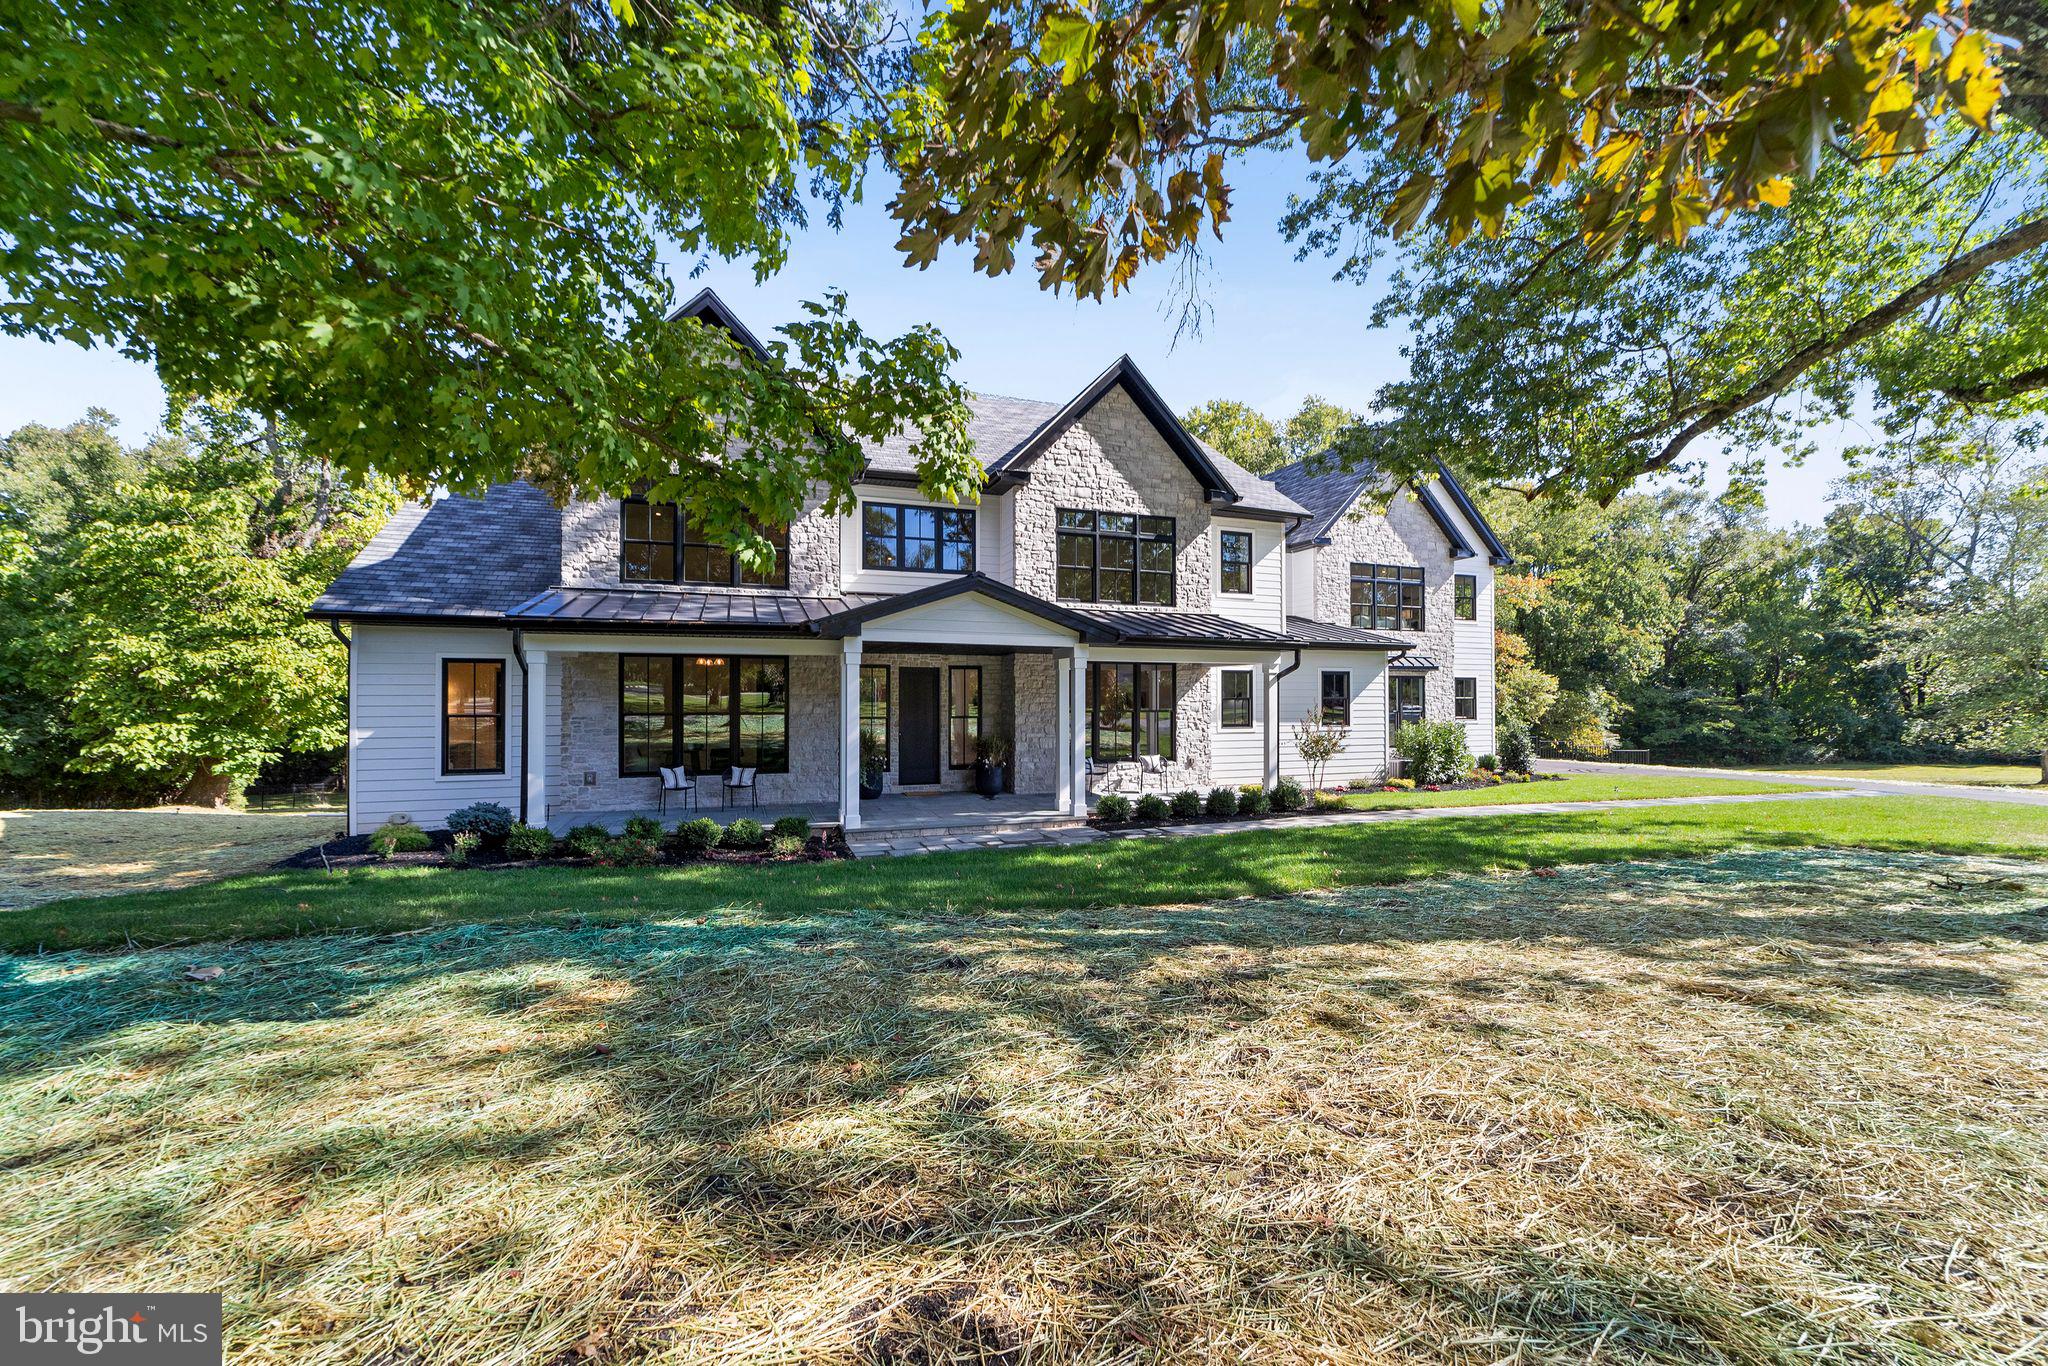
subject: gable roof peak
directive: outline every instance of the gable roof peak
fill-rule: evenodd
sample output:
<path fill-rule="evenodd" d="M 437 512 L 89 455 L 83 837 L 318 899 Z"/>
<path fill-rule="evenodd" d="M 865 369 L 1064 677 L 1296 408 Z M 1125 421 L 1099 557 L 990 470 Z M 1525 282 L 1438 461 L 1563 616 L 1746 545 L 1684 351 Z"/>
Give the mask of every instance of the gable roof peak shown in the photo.
<path fill-rule="evenodd" d="M 692 318 L 707 322 L 723 329 L 738 343 L 764 362 L 770 357 L 765 347 L 712 288 L 704 287 L 669 315 L 667 321 L 672 322 Z"/>

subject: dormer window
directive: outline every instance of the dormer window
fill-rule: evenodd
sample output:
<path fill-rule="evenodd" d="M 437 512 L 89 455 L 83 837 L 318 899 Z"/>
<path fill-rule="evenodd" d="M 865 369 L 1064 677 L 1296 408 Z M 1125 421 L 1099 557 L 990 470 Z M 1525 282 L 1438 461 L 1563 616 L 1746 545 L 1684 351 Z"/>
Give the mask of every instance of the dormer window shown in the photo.
<path fill-rule="evenodd" d="M 773 568 L 765 574 L 745 567 L 729 547 L 711 540 L 672 504 L 651 504 L 637 498 L 620 502 L 621 551 L 620 576 L 622 582 L 680 583 L 693 585 L 786 587 L 787 581 L 787 532 L 761 529 L 776 549 Z"/>

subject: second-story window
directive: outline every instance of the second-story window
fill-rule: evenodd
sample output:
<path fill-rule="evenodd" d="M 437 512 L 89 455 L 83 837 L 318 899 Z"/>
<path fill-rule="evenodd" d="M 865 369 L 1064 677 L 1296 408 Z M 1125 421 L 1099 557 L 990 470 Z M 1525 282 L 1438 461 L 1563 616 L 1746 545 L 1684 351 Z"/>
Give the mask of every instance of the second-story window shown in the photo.
<path fill-rule="evenodd" d="M 774 565 L 766 572 L 749 569 L 728 547 L 709 539 L 703 528 L 695 526 L 672 504 L 653 504 L 630 498 L 620 503 L 621 556 L 620 577 L 622 582 L 680 583 L 697 585 L 786 587 L 787 532 L 758 527 L 775 548 Z"/>
<path fill-rule="evenodd" d="M 1248 594 L 1252 592 L 1252 572 L 1253 538 L 1250 532 L 1224 531 L 1219 534 L 1219 588 L 1223 593 Z"/>
<path fill-rule="evenodd" d="M 1057 514 L 1057 593 L 1062 600 L 1170 606 L 1175 602 L 1176 523 L 1174 518 L 1091 510 L 1060 509 Z"/>
<path fill-rule="evenodd" d="M 1454 575 L 1454 615 L 1458 621 L 1475 621 L 1477 616 L 1477 576 L 1467 574 Z"/>
<path fill-rule="evenodd" d="M 972 573 L 975 568 L 975 516 L 974 511 L 888 504 L 866 503 L 861 508 L 862 565 L 864 569 L 951 573 Z"/>
<path fill-rule="evenodd" d="M 1350 571 L 1351 625 L 1361 628 L 1420 632 L 1424 630 L 1423 572 L 1419 567 L 1360 563 L 1351 563 Z"/>

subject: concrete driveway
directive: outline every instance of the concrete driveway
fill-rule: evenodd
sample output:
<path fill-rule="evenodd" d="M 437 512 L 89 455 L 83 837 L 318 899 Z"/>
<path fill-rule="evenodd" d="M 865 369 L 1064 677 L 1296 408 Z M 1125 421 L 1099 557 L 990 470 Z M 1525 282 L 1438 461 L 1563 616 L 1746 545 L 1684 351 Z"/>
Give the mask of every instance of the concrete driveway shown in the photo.
<path fill-rule="evenodd" d="M 2048 789 L 1873 780 L 1860 777 L 1839 777 L 1757 770 L 1592 762 L 1548 759 L 1535 762 L 1537 771 L 1563 773 L 1604 774 L 1660 773 L 1735 780 L 1779 780 L 1823 787 L 1836 787 L 1870 794 L 1956 797 L 1976 801 L 2039 806 L 2048 806 Z"/>

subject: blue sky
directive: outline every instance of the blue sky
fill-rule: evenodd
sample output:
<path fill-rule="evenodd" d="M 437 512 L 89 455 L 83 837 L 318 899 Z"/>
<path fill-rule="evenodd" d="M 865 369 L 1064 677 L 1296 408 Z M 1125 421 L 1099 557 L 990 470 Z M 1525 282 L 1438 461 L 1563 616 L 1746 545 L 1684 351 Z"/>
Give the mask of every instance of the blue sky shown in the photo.
<path fill-rule="evenodd" d="M 1320 257 L 1300 263 L 1276 226 L 1296 177 L 1278 164 L 1239 166 L 1233 219 L 1212 251 L 1202 293 L 1212 309 L 1201 335 L 1177 338 L 1172 271 L 1160 268 L 1141 274 L 1138 290 L 1099 304 L 1042 292 L 1028 266 L 995 281 L 972 271 L 970 250 L 949 251 L 924 272 L 902 267 L 893 246 L 895 234 L 879 203 L 851 208 L 840 233 L 817 225 L 794 244 L 786 270 L 758 286 L 748 265 L 717 263 L 695 279 L 677 277 L 680 298 L 708 283 L 760 334 L 799 316 L 799 303 L 835 286 L 847 291 L 855 314 L 869 330 L 892 335 L 925 320 L 937 324 L 963 353 L 956 375 L 974 390 L 1031 398 L 1063 400 L 1127 351 L 1178 411 L 1215 396 L 1238 399 L 1282 419 L 1310 393 L 1362 410 L 1382 383 L 1405 373 L 1401 334 L 1371 329 L 1372 287 L 1334 281 Z M 159 425 L 164 397 L 151 369 L 110 353 L 0 336 L 0 433 L 31 421 L 62 425 L 96 404 L 116 413 L 125 439 L 139 442 Z M 1781 524 L 1818 520 L 1840 463 L 1830 457 L 1803 469 L 1772 471 L 1770 517 Z"/>

